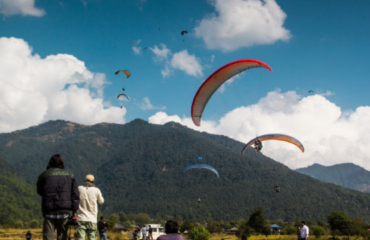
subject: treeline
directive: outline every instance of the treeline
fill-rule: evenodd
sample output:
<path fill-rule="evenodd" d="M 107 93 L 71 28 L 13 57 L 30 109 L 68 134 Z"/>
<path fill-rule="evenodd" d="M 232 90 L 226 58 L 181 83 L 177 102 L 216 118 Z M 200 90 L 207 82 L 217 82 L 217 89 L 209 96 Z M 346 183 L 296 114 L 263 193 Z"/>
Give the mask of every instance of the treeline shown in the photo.
<path fill-rule="evenodd" d="M 122 224 L 126 229 L 131 230 L 138 224 L 140 226 L 151 223 L 162 224 L 164 227 L 166 220 L 174 220 L 178 222 L 180 226 L 180 233 L 188 232 L 189 238 L 193 240 L 192 234 L 221 234 L 234 227 L 239 228 L 236 234 L 240 239 L 242 235 L 248 236 L 255 235 L 266 235 L 277 234 L 271 231 L 270 225 L 276 224 L 282 227 L 279 235 L 298 235 L 298 227 L 301 226 L 301 220 L 297 220 L 293 222 L 283 222 L 282 220 L 272 221 L 267 220 L 263 213 L 263 208 L 257 206 L 247 219 L 241 218 L 237 220 L 225 221 L 214 221 L 209 218 L 208 221 L 200 222 L 193 221 L 188 219 L 184 219 L 180 216 L 167 216 L 163 218 L 152 219 L 148 214 L 144 213 L 135 214 L 115 213 L 111 215 L 107 218 L 107 222 L 111 231 L 117 223 Z M 315 222 L 306 219 L 306 224 L 310 230 L 310 236 L 315 236 L 316 239 L 326 235 L 331 235 L 333 240 L 339 239 L 338 236 L 358 236 L 367 239 L 370 235 L 368 231 L 370 225 L 360 218 L 355 218 L 351 219 L 344 211 L 331 212 L 327 217 L 327 219 Z"/>

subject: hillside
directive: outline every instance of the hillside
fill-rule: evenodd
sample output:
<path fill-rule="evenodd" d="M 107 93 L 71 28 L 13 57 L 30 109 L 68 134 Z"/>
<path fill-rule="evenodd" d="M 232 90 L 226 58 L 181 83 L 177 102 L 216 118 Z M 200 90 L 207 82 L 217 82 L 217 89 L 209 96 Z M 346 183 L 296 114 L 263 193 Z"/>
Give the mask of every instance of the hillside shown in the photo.
<path fill-rule="evenodd" d="M 331 166 L 323 166 L 319 164 L 314 164 L 308 167 L 304 168 L 296 169 L 297 172 L 308 175 L 315 178 L 325 182 L 333 183 L 344 187 L 356 190 L 363 192 L 370 192 L 370 172 L 361 167 L 351 163 L 345 163 L 343 164 L 339 164 Z"/>
<path fill-rule="evenodd" d="M 30 221 L 33 219 L 41 219 L 40 212 L 41 214 L 40 199 L 36 193 L 36 188 L 26 182 L 16 174 L 14 168 L 8 165 L 5 161 L 0 158 L 0 224 L 6 224 L 4 223 L 14 222 L 18 220 L 26 221 Z"/>
<path fill-rule="evenodd" d="M 63 121 L 52 121 L 24 130 L 0 135 L 0 157 L 5 159 L 30 183 L 35 184 L 38 176 L 45 168 L 51 155 L 57 153 L 62 154 L 66 162 L 66 167 L 74 172 L 80 185 L 86 174 L 95 174 L 97 186 L 101 189 L 107 202 L 101 207 L 104 214 L 122 211 L 129 213 L 147 213 L 154 217 L 176 215 L 199 220 L 209 218 L 216 220 L 230 220 L 248 216 L 257 205 L 263 207 L 265 215 L 269 220 L 281 219 L 290 221 L 303 218 L 309 220 L 324 220 L 331 211 L 345 211 L 352 217 L 356 216 L 365 217 L 369 216 L 368 202 L 370 202 L 370 196 L 365 194 L 320 181 L 294 171 L 260 153 L 255 154 L 252 148 L 248 150 L 243 158 L 239 155 L 244 144 L 226 137 L 197 132 L 176 123 L 168 123 L 164 125 L 154 125 L 142 120 L 135 120 L 124 125 L 110 124 L 105 123 L 89 126 Z M 220 174 L 219 180 L 213 173 L 206 170 L 190 170 L 179 177 L 180 170 L 189 164 L 200 163 L 198 156 L 203 156 L 203 162 L 217 168 Z M 281 185 L 281 192 L 277 193 L 272 189 L 275 184 Z M 203 200 L 199 205 L 196 200 L 199 196 Z"/>

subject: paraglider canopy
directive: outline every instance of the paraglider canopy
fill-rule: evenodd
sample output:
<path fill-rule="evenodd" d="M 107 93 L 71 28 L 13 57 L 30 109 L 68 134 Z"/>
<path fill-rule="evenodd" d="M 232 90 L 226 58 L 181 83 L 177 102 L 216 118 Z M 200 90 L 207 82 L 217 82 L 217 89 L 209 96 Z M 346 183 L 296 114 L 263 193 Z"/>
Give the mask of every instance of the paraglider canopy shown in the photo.
<path fill-rule="evenodd" d="M 118 96 L 117 94 L 117 99 L 118 99 L 123 96 L 124 96 L 129 100 L 130 100 L 129 96 L 128 96 L 125 94 L 119 94 Z"/>
<path fill-rule="evenodd" d="M 131 75 L 131 73 L 127 70 L 119 70 L 115 71 L 116 76 L 119 72 L 120 72 L 124 73 L 127 77 L 128 79 Z"/>
<path fill-rule="evenodd" d="M 202 160 L 201 161 L 204 159 L 200 156 L 199 155 L 198 160 Z"/>
<path fill-rule="evenodd" d="M 309 90 L 308 93 L 314 93 L 314 91 L 313 90 Z"/>
<path fill-rule="evenodd" d="M 271 71 L 273 70 L 266 64 L 260 61 L 251 59 L 242 59 L 227 64 L 217 70 L 205 80 L 198 90 L 194 97 L 192 104 L 191 111 L 192 120 L 196 126 L 200 126 L 203 112 L 208 102 L 216 90 L 225 82 L 234 76 L 240 73 L 249 69 L 256 68 L 265 68 Z"/>
<path fill-rule="evenodd" d="M 184 172 L 190 169 L 194 169 L 197 168 L 202 169 L 206 169 L 211 171 L 215 173 L 219 179 L 219 173 L 216 169 L 211 166 L 204 164 L 193 164 L 195 165 L 191 165 L 181 170 L 180 175 Z"/>
<path fill-rule="evenodd" d="M 200 197 L 199 199 L 198 197 L 198 203 L 202 202 L 201 201 Z"/>
<path fill-rule="evenodd" d="M 245 150 L 255 143 L 257 140 L 263 142 L 261 141 L 271 140 L 275 140 L 284 141 L 292 144 L 296 146 L 303 152 L 304 152 L 304 147 L 302 143 L 298 140 L 293 137 L 287 135 L 281 134 L 267 134 L 255 138 L 249 141 L 244 147 L 241 154 L 242 155 L 244 154 Z"/>
<path fill-rule="evenodd" d="M 185 30 L 182 30 L 181 33 L 181 35 L 187 34 L 189 33 Z"/>

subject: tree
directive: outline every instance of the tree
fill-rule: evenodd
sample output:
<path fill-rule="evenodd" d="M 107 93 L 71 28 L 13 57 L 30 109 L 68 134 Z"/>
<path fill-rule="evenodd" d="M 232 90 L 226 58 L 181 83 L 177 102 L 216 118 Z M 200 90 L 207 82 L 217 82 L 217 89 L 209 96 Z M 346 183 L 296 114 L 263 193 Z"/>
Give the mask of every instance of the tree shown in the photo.
<path fill-rule="evenodd" d="M 327 220 L 331 231 L 333 236 L 334 237 L 338 231 L 344 235 L 347 235 L 349 239 L 349 236 L 351 232 L 352 223 L 351 220 L 345 212 L 337 211 L 339 212 L 332 212 L 328 215 Z"/>
<path fill-rule="evenodd" d="M 208 230 L 202 226 L 196 226 L 198 227 L 194 227 L 191 231 L 191 233 L 189 237 L 189 238 L 193 240 L 209 240 L 210 236 L 210 234 Z"/>
<path fill-rule="evenodd" d="M 261 233 L 262 230 L 266 223 L 266 221 L 262 212 L 263 212 L 263 208 L 259 207 L 256 207 L 254 212 L 250 215 L 248 222 L 248 225 L 253 228 L 256 232 Z"/>
<path fill-rule="evenodd" d="M 352 221 L 352 232 L 354 235 L 361 236 L 366 240 L 366 239 L 369 235 L 368 231 L 368 227 L 367 225 L 362 219 L 358 218 L 354 218 Z"/>
<path fill-rule="evenodd" d="M 138 213 L 140 214 L 136 214 L 135 219 L 136 224 L 140 225 L 138 226 L 143 226 L 144 224 L 149 223 L 151 219 L 149 215 L 145 213 Z"/>
<path fill-rule="evenodd" d="M 189 219 L 185 219 L 183 223 L 181 224 L 180 228 L 180 232 L 183 233 L 186 231 L 190 232 L 190 231 L 194 226 L 194 225 Z"/>
<path fill-rule="evenodd" d="M 118 214 L 115 213 L 113 214 L 109 217 L 110 218 L 106 220 L 107 226 L 108 224 L 108 229 L 110 230 L 114 229 L 115 225 L 119 222 L 119 218 Z"/>
<path fill-rule="evenodd" d="M 214 221 L 207 225 L 207 230 L 211 233 L 221 233 L 222 231 L 222 223 Z"/>
<path fill-rule="evenodd" d="M 124 222 L 128 220 L 129 220 L 127 215 L 123 212 L 122 211 L 118 214 L 119 216 L 119 220 L 120 222 Z"/>
<path fill-rule="evenodd" d="M 311 233 L 312 231 L 312 235 L 313 235 L 317 238 L 319 238 L 324 235 L 326 234 L 326 230 L 323 227 L 319 226 L 313 226 L 311 227 L 310 228 Z"/>

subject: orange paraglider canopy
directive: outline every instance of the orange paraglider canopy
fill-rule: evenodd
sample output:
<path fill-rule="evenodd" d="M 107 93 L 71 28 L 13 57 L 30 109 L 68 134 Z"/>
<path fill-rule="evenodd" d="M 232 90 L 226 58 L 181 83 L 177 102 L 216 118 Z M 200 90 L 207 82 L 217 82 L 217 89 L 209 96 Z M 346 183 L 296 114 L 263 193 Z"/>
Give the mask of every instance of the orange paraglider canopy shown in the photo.
<path fill-rule="evenodd" d="M 304 152 L 304 147 L 302 143 L 298 140 L 293 137 L 287 135 L 281 134 L 267 134 L 255 138 L 249 141 L 244 147 L 242 151 L 241 155 L 243 155 L 246 149 L 253 145 L 257 140 L 261 141 L 272 140 L 284 141 L 292 144 L 296 146 L 303 152 Z"/>
<path fill-rule="evenodd" d="M 198 90 L 193 100 L 191 111 L 192 120 L 196 126 L 200 126 L 203 112 L 209 100 L 217 89 L 225 82 L 229 79 L 238 74 L 249 69 L 262 67 L 272 71 L 272 69 L 266 64 L 260 61 L 251 59 L 242 59 L 227 64 L 217 70 L 205 80 Z"/>

